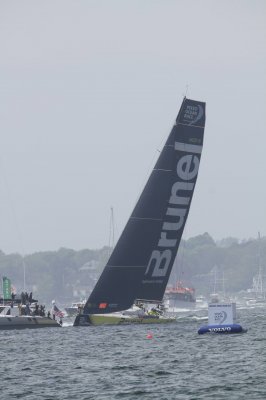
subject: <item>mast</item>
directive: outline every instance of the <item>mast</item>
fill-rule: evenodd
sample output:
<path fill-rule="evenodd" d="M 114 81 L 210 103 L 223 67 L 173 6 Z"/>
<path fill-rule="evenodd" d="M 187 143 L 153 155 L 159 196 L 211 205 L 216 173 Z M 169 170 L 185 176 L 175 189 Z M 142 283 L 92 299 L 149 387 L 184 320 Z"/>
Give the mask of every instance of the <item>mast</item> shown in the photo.
<path fill-rule="evenodd" d="M 26 265 L 24 260 L 24 256 L 22 255 L 23 271 L 23 290 L 25 293 L 26 283 Z"/>
<path fill-rule="evenodd" d="M 110 221 L 109 230 L 109 238 L 108 245 L 110 250 L 110 254 L 114 247 L 115 236 L 114 227 L 114 214 L 113 207 L 111 207 Z"/>

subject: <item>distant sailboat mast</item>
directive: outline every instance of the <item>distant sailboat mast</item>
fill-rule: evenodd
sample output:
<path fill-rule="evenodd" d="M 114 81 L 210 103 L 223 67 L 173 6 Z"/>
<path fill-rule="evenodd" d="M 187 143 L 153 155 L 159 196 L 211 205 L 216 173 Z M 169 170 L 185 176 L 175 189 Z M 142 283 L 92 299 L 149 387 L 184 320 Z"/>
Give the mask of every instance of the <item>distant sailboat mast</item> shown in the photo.
<path fill-rule="evenodd" d="M 261 254 L 261 241 L 260 232 L 258 232 L 259 249 L 258 256 L 259 272 L 259 289 L 260 293 L 263 293 L 263 281 L 262 277 L 263 271 L 262 271 Z"/>
<path fill-rule="evenodd" d="M 261 296 L 265 295 L 264 291 L 263 278 L 263 271 L 261 259 L 261 239 L 260 232 L 258 232 L 258 273 L 253 279 L 253 288 L 256 294 Z"/>

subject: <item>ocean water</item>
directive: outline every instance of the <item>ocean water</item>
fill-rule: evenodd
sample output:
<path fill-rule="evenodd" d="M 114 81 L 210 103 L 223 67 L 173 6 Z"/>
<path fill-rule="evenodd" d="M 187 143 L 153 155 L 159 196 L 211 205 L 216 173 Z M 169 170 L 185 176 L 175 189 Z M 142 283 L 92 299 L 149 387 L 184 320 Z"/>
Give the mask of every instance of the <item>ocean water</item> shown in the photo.
<path fill-rule="evenodd" d="M 197 329 L 206 322 L 207 311 L 182 313 L 176 324 L 147 326 L 77 327 L 66 326 L 60 329 L 49 328 L 37 330 L 9 331 L 0 331 L 1 363 L 0 367 L 1 385 L 0 400 L 18 399 L 37 400 L 65 400 L 69 399 L 88 400 L 96 400 L 119 399 L 123 400 L 148 399 L 156 400 L 187 399 L 231 399 L 266 399 L 266 308 L 238 309 L 239 322 L 248 329 L 248 333 L 221 335 L 215 334 L 197 335 Z M 147 339 L 148 332 L 152 334 L 152 339 Z"/>

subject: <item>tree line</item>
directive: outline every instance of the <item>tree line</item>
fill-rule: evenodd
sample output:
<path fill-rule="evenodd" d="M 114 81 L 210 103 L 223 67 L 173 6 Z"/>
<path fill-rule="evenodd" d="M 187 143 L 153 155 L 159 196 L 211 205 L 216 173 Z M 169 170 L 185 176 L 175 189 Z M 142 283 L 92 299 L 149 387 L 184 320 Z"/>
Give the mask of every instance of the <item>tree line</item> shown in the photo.
<path fill-rule="evenodd" d="M 70 249 L 62 248 L 57 251 L 47 251 L 30 254 L 23 257 L 19 254 L 6 254 L 0 250 L 0 276 L 6 276 L 11 279 L 14 291 L 18 293 L 24 290 L 34 293 L 34 297 L 43 302 L 49 302 L 54 299 L 64 304 L 87 297 L 94 286 L 104 267 L 110 254 L 111 249 L 106 246 L 101 249 L 94 250 L 86 249 L 77 251 Z M 266 267 L 266 238 L 245 240 L 241 241 L 236 238 L 229 237 L 217 242 L 207 233 L 181 241 L 181 242 L 169 281 L 170 285 L 180 280 L 185 286 L 192 286 L 196 289 L 196 293 L 206 295 L 212 291 L 216 280 L 216 287 L 222 280 L 227 293 L 232 294 L 251 287 L 253 277 L 258 271 L 259 263 L 262 267 Z M 24 286 L 24 270 L 25 272 L 25 289 Z"/>

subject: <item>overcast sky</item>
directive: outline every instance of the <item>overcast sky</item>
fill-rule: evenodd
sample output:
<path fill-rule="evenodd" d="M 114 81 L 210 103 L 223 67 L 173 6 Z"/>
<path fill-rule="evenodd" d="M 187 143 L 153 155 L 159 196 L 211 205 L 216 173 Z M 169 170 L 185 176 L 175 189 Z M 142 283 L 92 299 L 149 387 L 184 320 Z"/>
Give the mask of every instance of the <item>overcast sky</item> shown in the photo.
<path fill-rule="evenodd" d="M 123 229 L 162 146 L 171 128 L 188 87 L 187 97 L 207 102 L 205 140 L 198 179 L 184 235 L 184 239 L 207 232 L 216 239 L 231 236 L 242 238 L 256 237 L 258 230 L 265 237 L 266 228 L 266 2 L 262 0 L 152 0 L 42 0 L 0 0 L 0 247 L 5 253 L 16 252 L 24 254 L 42 250 L 56 250 L 63 246 L 74 249 L 98 248 L 108 244 L 109 234 L 110 206 L 114 207 L 116 240 Z"/>

